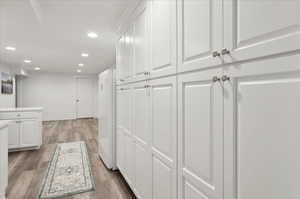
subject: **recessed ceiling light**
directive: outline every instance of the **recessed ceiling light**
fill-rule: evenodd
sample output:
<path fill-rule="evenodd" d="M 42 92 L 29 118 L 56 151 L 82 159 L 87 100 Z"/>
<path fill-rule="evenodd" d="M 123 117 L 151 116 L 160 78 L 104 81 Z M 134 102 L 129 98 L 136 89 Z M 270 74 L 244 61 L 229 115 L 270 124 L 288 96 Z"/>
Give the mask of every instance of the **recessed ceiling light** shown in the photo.
<path fill-rule="evenodd" d="M 16 49 L 17 48 L 10 46 L 5 47 L 6 50 L 11 51 L 15 51 Z"/>
<path fill-rule="evenodd" d="M 97 38 L 98 36 L 98 34 L 94 32 L 88 32 L 87 36 L 91 38 Z"/>
<path fill-rule="evenodd" d="M 77 69 L 77 73 L 81 73 L 81 69 Z"/>
<path fill-rule="evenodd" d="M 25 59 L 24 62 L 27 63 L 31 63 L 32 61 L 28 59 Z"/>
<path fill-rule="evenodd" d="M 39 71 L 40 69 L 40 67 L 35 67 L 34 70 Z"/>
<path fill-rule="evenodd" d="M 78 65 L 79 67 L 83 67 L 85 65 L 83 63 L 79 63 Z"/>
<path fill-rule="evenodd" d="M 84 57 L 88 57 L 89 56 L 88 53 L 82 53 L 81 56 Z"/>

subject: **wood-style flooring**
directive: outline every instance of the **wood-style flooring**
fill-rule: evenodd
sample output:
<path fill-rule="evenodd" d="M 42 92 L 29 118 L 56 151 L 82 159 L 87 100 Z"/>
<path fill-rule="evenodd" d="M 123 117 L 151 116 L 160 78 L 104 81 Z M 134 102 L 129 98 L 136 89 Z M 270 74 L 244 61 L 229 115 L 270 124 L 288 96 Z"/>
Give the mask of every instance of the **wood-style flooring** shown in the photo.
<path fill-rule="evenodd" d="M 7 192 L 7 199 L 36 199 L 45 173 L 49 162 L 54 151 L 57 143 L 78 141 L 82 140 L 86 142 L 91 163 L 96 189 L 92 192 L 88 192 L 64 198 L 65 199 L 135 199 L 134 195 L 122 177 L 119 172 L 113 172 L 107 169 L 99 158 L 97 151 L 98 146 L 97 139 L 98 133 L 97 120 L 91 119 L 83 119 L 79 120 L 56 121 L 43 123 L 43 145 L 39 150 L 9 153 L 9 176 Z"/>

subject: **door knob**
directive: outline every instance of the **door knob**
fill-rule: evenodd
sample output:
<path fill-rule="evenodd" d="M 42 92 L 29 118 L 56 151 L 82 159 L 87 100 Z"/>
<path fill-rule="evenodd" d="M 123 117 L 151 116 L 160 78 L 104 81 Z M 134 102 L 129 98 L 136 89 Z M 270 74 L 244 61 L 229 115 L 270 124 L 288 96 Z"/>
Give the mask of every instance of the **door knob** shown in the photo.
<path fill-rule="evenodd" d="M 220 55 L 221 54 L 217 51 L 214 51 L 212 54 L 213 57 L 216 58 L 214 57 L 219 57 Z"/>
<path fill-rule="evenodd" d="M 221 54 L 223 55 L 230 54 L 230 52 L 227 48 L 223 48 L 225 49 L 222 49 Z"/>
<path fill-rule="evenodd" d="M 222 79 L 223 82 L 231 80 L 229 79 L 231 78 L 225 75 L 223 75 L 221 79 Z"/>
<path fill-rule="evenodd" d="M 219 80 L 221 79 L 216 76 L 215 75 L 212 79 L 213 82 L 221 81 Z"/>

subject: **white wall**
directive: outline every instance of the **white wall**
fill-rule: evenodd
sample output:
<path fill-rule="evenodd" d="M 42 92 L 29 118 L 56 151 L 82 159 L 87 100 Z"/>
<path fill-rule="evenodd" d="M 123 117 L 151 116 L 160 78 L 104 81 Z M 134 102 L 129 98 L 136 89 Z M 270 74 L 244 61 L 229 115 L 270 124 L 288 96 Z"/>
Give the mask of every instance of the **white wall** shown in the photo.
<path fill-rule="evenodd" d="M 76 119 L 76 83 L 75 76 L 66 74 L 50 73 L 37 73 L 27 76 L 29 77 L 23 78 L 18 80 L 18 105 L 21 107 L 44 107 L 43 119 L 47 121 L 52 120 L 59 120 Z M 97 85 L 96 77 L 97 76 L 93 77 L 95 83 L 94 87 L 95 91 L 94 103 L 96 107 Z M 95 116 L 96 112 L 92 114 Z M 97 110 L 96 108 L 93 110 Z"/>
<path fill-rule="evenodd" d="M 15 93 L 16 95 L 15 89 L 16 91 L 15 77 L 14 80 L 14 90 L 12 95 L 5 95 L 1 93 L 1 73 L 4 72 L 11 73 L 9 74 L 13 75 L 14 71 L 12 67 L 7 66 L 3 64 L 0 64 L 0 108 L 8 108 L 15 107 L 16 102 L 16 98 Z"/>

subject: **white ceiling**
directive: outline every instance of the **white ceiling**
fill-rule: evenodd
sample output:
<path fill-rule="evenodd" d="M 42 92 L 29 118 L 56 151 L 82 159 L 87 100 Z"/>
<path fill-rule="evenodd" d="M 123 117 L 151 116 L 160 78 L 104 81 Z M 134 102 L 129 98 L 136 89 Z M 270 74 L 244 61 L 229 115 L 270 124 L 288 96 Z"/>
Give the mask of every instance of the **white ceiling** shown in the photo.
<path fill-rule="evenodd" d="M 74 73 L 79 68 L 78 63 L 84 63 L 85 65 L 82 69 L 82 73 L 87 74 L 98 73 L 115 63 L 115 50 L 114 46 L 117 36 L 116 31 L 124 13 L 134 6 L 137 0 L 0 0 L 0 62 L 14 66 L 21 66 L 28 70 L 33 70 L 34 67 L 40 67 L 41 71 L 54 72 Z M 96 39 L 89 39 L 86 34 L 89 30 L 98 33 L 99 37 Z M 16 51 L 12 52 L 5 50 L 5 46 L 12 46 L 16 47 Z M 87 52 L 90 56 L 87 58 L 81 57 L 81 52 Z M 23 63 L 23 59 L 31 59 L 33 63 L 29 64 Z"/>

